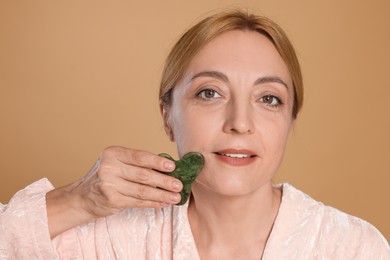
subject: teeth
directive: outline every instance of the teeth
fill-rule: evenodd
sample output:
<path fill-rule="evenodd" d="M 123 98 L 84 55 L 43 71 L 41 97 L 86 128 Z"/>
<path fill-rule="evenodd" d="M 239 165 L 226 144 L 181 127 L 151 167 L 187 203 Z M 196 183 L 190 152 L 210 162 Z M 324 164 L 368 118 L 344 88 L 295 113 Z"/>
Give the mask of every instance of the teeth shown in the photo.
<path fill-rule="evenodd" d="M 245 154 L 222 154 L 222 155 L 234 158 L 249 158 L 252 156 Z"/>

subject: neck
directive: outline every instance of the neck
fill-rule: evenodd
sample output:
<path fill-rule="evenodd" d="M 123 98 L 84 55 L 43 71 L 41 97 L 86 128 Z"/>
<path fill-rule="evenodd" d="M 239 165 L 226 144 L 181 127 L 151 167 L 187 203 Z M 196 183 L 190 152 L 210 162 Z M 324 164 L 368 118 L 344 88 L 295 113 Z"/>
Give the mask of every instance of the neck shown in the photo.
<path fill-rule="evenodd" d="M 240 196 L 227 196 L 218 194 L 214 194 L 199 187 L 199 189 L 195 188 L 192 193 L 192 199 L 189 206 L 188 212 L 191 228 L 200 254 L 202 254 L 202 249 L 210 250 L 207 255 L 211 257 L 216 254 L 221 258 L 221 253 L 231 257 L 236 254 L 240 254 L 242 259 L 243 251 L 249 253 L 258 252 L 257 259 L 262 253 L 269 236 L 280 205 L 281 197 L 281 190 L 272 186 L 270 182 L 252 193 Z"/>

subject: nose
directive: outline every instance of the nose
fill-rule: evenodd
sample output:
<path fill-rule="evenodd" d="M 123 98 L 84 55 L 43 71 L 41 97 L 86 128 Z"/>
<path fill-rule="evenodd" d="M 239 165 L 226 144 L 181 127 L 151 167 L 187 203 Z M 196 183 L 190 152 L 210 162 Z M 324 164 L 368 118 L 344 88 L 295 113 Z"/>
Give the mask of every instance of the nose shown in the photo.
<path fill-rule="evenodd" d="M 255 129 L 254 130 L 254 126 L 252 114 L 250 102 L 243 100 L 239 101 L 235 100 L 230 102 L 226 111 L 226 117 L 225 122 L 223 127 L 223 131 L 227 133 L 246 134 L 253 134 Z"/>

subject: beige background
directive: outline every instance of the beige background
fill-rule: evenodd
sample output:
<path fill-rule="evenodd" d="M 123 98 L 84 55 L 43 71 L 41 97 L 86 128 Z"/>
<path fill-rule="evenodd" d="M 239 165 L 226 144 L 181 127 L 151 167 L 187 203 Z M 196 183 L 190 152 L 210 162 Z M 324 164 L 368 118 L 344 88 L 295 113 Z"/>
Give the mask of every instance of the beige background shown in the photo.
<path fill-rule="evenodd" d="M 285 28 L 296 48 L 302 65 L 306 90 L 304 107 L 292 134 L 284 163 L 277 177 L 277 181 L 287 181 L 319 200 L 373 223 L 390 240 L 390 214 L 389 199 L 390 165 L 389 160 L 390 134 L 390 65 L 389 2 L 385 0 L 363 1 L 314 1 L 308 0 L 286 1 L 219 1 L 215 0 L 191 1 L 47 1 L 0 1 L 0 201 L 5 204 L 16 191 L 36 180 L 47 176 L 57 187 L 82 177 L 93 163 L 103 148 L 110 145 L 120 145 L 152 151 L 175 154 L 175 148 L 164 135 L 157 104 L 157 90 L 163 61 L 169 49 L 182 32 L 206 13 L 223 7 L 242 6 L 271 17 Z"/>

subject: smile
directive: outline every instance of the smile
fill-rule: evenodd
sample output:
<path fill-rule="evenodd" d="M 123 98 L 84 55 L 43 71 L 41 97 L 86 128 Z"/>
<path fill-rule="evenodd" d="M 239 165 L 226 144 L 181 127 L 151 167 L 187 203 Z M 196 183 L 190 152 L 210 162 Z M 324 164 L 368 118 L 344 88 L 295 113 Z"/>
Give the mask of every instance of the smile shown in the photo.
<path fill-rule="evenodd" d="M 225 153 L 219 153 L 217 152 L 216 154 L 229 157 L 234 158 L 240 158 L 238 159 L 245 158 L 250 158 L 254 156 L 255 155 L 241 154 L 237 154 L 229 153 L 223 154 Z"/>
<path fill-rule="evenodd" d="M 256 161 L 257 157 L 257 155 L 252 151 L 245 149 L 225 149 L 214 153 L 219 161 L 225 164 L 227 164 L 231 166 L 245 166 L 250 164 Z"/>

